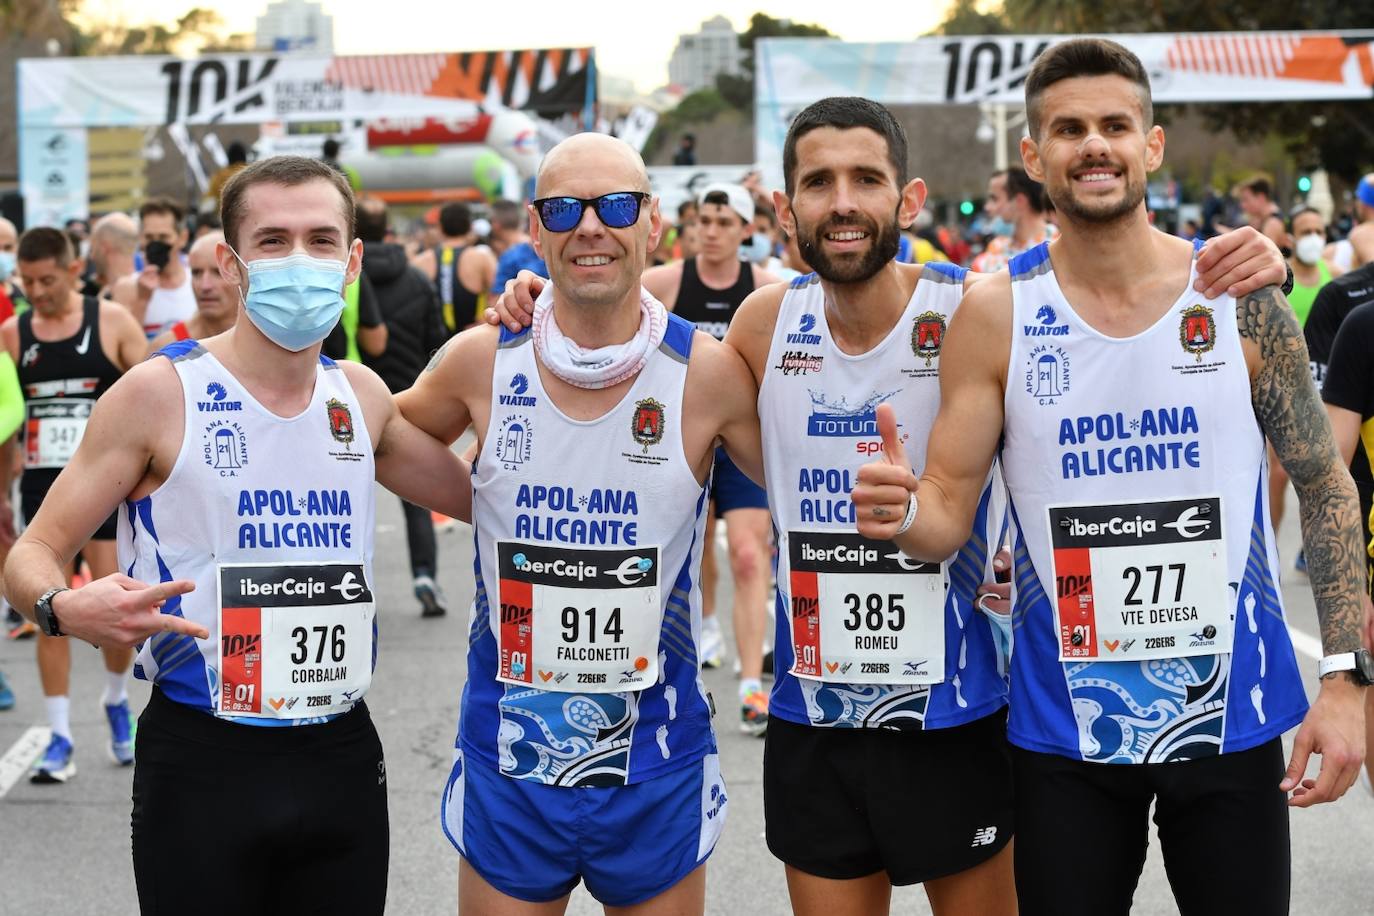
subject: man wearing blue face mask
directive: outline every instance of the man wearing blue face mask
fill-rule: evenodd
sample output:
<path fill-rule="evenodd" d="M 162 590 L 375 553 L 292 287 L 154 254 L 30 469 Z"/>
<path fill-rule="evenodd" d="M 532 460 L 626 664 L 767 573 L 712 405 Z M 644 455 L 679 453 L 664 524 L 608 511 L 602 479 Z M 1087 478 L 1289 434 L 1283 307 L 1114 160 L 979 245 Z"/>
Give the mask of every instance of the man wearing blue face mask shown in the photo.
<path fill-rule="evenodd" d="M 249 165 L 226 185 L 221 202 L 225 239 L 215 252 L 220 276 L 236 287 L 240 311 L 232 329 L 203 341 L 180 340 L 131 370 L 94 409 L 80 446 L 11 556 L 4 580 L 10 600 L 48 631 L 103 645 L 139 645 L 134 674 L 153 683 L 152 698 L 140 718 L 133 789 L 133 860 L 141 910 L 145 914 L 229 914 L 309 911 L 380 914 L 384 908 L 389 847 L 385 761 L 365 704 L 378 646 L 371 569 L 375 479 L 399 495 L 455 516 L 469 513 L 468 469 L 454 453 L 401 418 L 380 378 L 364 366 L 321 357 L 320 345 L 343 311 L 343 287 L 360 274 L 361 244 L 355 239 L 353 193 L 339 173 L 312 158 L 278 156 Z M 119 509 L 120 573 L 71 591 L 63 587 L 60 568 L 104 516 Z"/>

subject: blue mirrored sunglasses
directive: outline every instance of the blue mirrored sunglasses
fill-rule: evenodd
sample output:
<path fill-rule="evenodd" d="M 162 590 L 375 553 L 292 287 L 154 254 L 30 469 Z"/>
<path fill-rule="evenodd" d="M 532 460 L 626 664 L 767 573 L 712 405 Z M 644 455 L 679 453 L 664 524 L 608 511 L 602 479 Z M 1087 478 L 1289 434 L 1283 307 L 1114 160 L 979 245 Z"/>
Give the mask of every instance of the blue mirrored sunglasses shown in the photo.
<path fill-rule="evenodd" d="M 625 228 L 637 223 L 642 203 L 653 195 L 645 192 L 628 191 L 610 193 L 595 198 L 587 199 L 572 197 L 552 197 L 533 200 L 532 203 L 545 229 L 552 232 L 565 232 L 574 229 L 581 221 L 586 208 L 592 206 L 603 224 L 610 228 Z"/>

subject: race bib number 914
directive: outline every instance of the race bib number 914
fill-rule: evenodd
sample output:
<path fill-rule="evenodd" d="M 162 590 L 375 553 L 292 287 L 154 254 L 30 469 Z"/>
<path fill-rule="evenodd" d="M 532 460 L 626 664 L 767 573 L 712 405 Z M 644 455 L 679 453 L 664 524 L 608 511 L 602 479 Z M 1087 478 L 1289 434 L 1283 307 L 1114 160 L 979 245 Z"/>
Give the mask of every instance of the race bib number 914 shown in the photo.
<path fill-rule="evenodd" d="M 1055 591 L 1056 630 L 1060 641 L 1060 660 L 1137 660 L 1213 654 L 1230 651 L 1233 622 L 1220 498 L 1202 498 L 1099 505 L 1051 506 L 1048 510 Z"/>
<path fill-rule="evenodd" d="M 656 546 L 598 549 L 501 541 L 496 544 L 499 570 L 499 653 L 497 678 L 503 682 L 568 693 L 603 693 L 641 690 L 657 682 L 659 669 L 658 652 L 664 608 L 660 595 L 660 549 Z"/>

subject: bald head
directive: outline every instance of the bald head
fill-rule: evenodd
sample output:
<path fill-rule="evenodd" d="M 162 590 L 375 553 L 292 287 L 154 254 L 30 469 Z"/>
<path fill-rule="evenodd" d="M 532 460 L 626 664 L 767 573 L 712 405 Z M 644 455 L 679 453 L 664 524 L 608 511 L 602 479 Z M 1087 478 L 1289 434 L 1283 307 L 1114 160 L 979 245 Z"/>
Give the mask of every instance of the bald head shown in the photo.
<path fill-rule="evenodd" d="M 18 233 L 14 224 L 6 218 L 0 217 L 0 251 L 15 251 L 17 246 Z"/>
<path fill-rule="evenodd" d="M 591 177 L 616 180 L 621 183 L 617 190 L 635 190 L 647 192 L 651 190 L 645 165 L 639 153 L 620 139 L 599 133 L 580 133 L 567 138 L 556 145 L 543 157 L 537 174 L 536 193 L 538 197 L 570 195 L 578 197 L 562 187 L 570 181 Z"/>
<path fill-rule="evenodd" d="M 197 239 L 192 245 L 188 254 L 188 265 L 190 269 L 193 289 L 199 311 L 216 327 L 231 321 L 237 306 L 237 287 L 223 279 L 219 271 L 216 256 L 217 246 L 225 240 L 221 231 L 211 231 Z"/>
<path fill-rule="evenodd" d="M 121 253 L 132 254 L 138 245 L 138 227 L 134 220 L 126 214 L 117 212 L 108 214 L 97 221 L 91 231 L 91 241 L 93 245 L 99 243 Z"/>

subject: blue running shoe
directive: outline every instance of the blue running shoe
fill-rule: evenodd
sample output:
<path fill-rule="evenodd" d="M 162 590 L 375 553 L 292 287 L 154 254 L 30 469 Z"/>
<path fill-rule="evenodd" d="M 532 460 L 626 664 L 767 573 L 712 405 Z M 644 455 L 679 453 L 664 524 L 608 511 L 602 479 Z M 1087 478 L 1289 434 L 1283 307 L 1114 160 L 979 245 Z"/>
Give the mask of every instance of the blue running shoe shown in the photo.
<path fill-rule="evenodd" d="M 0 711 L 8 710 L 14 707 L 16 701 L 14 695 L 2 673 L 0 673 Z"/>
<path fill-rule="evenodd" d="M 134 737 L 133 720 L 126 700 L 114 705 L 105 705 L 104 709 L 111 729 L 111 740 L 107 748 L 111 758 L 118 766 L 131 766 L 134 762 Z"/>
<path fill-rule="evenodd" d="M 1304 575 L 1308 573 L 1308 567 L 1304 550 L 1300 549 L 1297 555 L 1294 566 L 1295 571 Z"/>
<path fill-rule="evenodd" d="M 73 745 L 67 738 L 54 734 L 45 752 L 35 765 L 29 781 L 40 784 L 64 783 L 75 774 L 76 768 L 72 759 Z"/>

